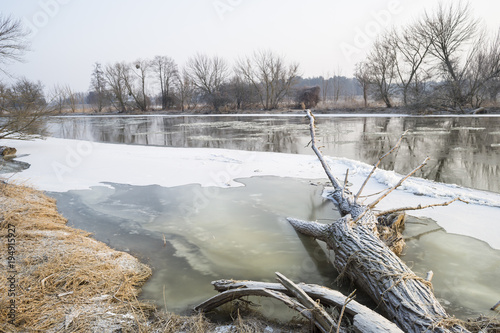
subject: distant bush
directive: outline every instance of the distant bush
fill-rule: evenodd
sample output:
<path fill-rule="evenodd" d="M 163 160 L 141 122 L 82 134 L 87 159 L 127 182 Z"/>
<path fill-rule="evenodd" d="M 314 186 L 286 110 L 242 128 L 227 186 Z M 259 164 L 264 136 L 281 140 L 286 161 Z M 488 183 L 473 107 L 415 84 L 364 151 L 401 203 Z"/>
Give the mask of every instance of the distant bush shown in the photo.
<path fill-rule="evenodd" d="M 302 88 L 297 91 L 297 96 L 296 101 L 299 106 L 303 106 L 302 105 L 306 108 L 312 108 L 316 106 L 319 102 L 320 100 L 320 89 L 319 85 L 314 87 L 310 87 Z"/>

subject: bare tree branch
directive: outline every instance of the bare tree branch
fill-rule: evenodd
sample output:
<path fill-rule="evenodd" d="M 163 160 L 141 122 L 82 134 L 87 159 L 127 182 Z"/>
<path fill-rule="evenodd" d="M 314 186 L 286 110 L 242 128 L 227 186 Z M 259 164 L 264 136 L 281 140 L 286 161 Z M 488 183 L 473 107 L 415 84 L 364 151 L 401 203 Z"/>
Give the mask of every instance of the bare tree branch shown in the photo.
<path fill-rule="evenodd" d="M 393 191 L 399 187 L 402 183 L 416 172 L 426 165 L 430 158 L 428 156 L 421 164 L 404 177 L 394 186 L 391 188 L 387 190 L 387 192 L 377 199 L 372 203 L 367 206 L 368 208 L 372 209 L 383 199 Z"/>
<path fill-rule="evenodd" d="M 442 203 L 425 205 L 425 206 L 418 205 L 417 207 L 406 207 L 393 209 L 384 211 L 375 214 L 378 216 L 386 215 L 403 211 L 418 210 L 426 209 L 427 208 L 443 206 L 447 206 L 456 201 L 458 201 L 469 204 L 467 203 L 470 203 L 460 198 L 453 198 L 455 199 Z"/>
<path fill-rule="evenodd" d="M 389 155 L 395 150 L 398 148 L 404 136 L 407 134 L 408 130 L 406 130 L 400 137 L 399 139 L 393 147 L 387 152 L 379 158 L 379 159 L 374 165 L 369 175 L 368 175 L 363 183 L 360 188 L 358 192 L 355 196 L 355 201 L 357 201 L 362 191 L 373 174 L 380 164 L 383 159 Z"/>

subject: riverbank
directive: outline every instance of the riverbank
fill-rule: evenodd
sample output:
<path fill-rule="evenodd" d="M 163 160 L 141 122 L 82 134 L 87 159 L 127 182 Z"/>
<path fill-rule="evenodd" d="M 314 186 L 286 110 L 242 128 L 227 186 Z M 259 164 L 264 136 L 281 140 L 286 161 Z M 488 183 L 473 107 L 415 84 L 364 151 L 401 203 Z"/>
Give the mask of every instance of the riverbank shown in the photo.
<path fill-rule="evenodd" d="M 471 108 L 462 110 L 447 108 L 425 108 L 421 109 L 415 108 L 395 107 L 389 108 L 380 106 L 358 107 L 343 106 L 336 107 L 311 109 L 314 114 L 334 115 L 339 114 L 346 115 L 401 115 L 424 116 L 453 116 L 462 115 L 485 114 L 497 115 L 500 114 L 500 107 L 492 106 L 476 109 Z M 99 112 L 95 112 L 88 108 L 86 112 L 72 112 L 66 111 L 54 115 L 63 116 L 88 115 L 115 115 L 119 114 L 124 115 L 208 115 L 212 114 L 223 115 L 246 115 L 250 114 L 259 115 L 303 114 L 305 110 L 299 109 L 287 108 L 271 110 L 253 109 L 216 111 L 200 108 L 196 109 L 182 111 L 177 109 L 169 110 L 165 110 L 153 109 L 145 112 L 137 110 L 133 110 L 126 112 L 111 111 Z"/>
<path fill-rule="evenodd" d="M 58 213 L 55 201 L 40 192 L 28 187 L 1 183 L 0 188 L 0 197 L 2 241 L 4 251 L 8 251 L 7 259 L 0 262 L 1 271 L 8 273 L 0 275 L 0 329 L 7 332 L 22 331 L 95 331 L 120 329 L 135 330 L 146 324 L 149 313 L 155 309 L 149 304 L 137 300 L 141 285 L 151 276 L 151 269 L 127 253 L 115 251 L 89 237 L 89 233 L 66 226 L 67 220 Z"/>
<path fill-rule="evenodd" d="M 151 269 L 127 253 L 113 250 L 106 245 L 91 238 L 89 233 L 66 226 L 67 220 L 58 213 L 55 200 L 32 188 L 1 182 L 0 187 L 0 237 L 5 260 L 0 261 L 0 269 L 4 274 L 0 275 L 0 332 L 30 332 L 34 331 L 53 332 L 203 332 L 211 331 L 224 332 L 242 331 L 249 332 L 280 332 L 280 329 L 256 319 L 242 320 L 239 316 L 234 323 L 214 324 L 198 314 L 191 316 L 181 316 L 165 312 L 159 312 L 152 304 L 137 299 L 142 286 L 152 273 Z M 309 329 L 297 325 L 295 332 Z"/>

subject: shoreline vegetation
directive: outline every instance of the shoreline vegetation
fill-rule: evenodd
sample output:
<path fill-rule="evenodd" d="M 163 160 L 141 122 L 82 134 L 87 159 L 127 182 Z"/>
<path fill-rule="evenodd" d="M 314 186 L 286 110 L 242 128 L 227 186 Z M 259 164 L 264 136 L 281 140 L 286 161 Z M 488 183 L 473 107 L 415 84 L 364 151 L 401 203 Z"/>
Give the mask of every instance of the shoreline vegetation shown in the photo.
<path fill-rule="evenodd" d="M 267 322 L 254 316 L 242 320 L 239 310 L 234 316 L 234 322 L 219 324 L 208 320 L 200 313 L 183 316 L 158 310 L 152 303 L 137 299 L 141 287 L 152 274 L 152 270 L 130 254 L 114 250 L 92 238 L 90 233 L 67 226 L 67 220 L 57 212 L 56 201 L 40 191 L 26 186 L 0 182 L 0 223 L 2 250 L 8 252 L 7 260 L 0 261 L 0 269 L 8 274 L 0 274 L 0 294 L 5 296 L 0 299 L 0 332 L 30 332 L 35 331 L 54 332 L 198 332 L 216 331 L 221 332 L 279 332 L 283 329 L 296 332 L 306 332 L 310 329 L 305 325 L 288 326 Z"/>

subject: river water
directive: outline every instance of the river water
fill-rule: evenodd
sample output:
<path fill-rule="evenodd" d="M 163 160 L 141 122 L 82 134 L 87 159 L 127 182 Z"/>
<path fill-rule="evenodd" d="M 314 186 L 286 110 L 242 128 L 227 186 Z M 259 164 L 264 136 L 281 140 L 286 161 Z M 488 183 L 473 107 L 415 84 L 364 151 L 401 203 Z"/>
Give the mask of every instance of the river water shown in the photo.
<path fill-rule="evenodd" d="M 381 168 L 402 173 L 407 173 L 429 156 L 431 160 L 426 168 L 419 173 L 419 177 L 441 182 L 461 185 L 472 188 L 500 192 L 500 117 L 408 117 L 404 116 L 380 117 L 342 117 L 316 116 L 318 143 L 325 155 L 347 158 L 372 164 L 393 146 L 404 131 L 408 130 L 399 150 L 382 162 Z M 178 147 L 220 148 L 302 154 L 313 154 L 308 144 L 310 140 L 306 118 L 301 116 L 124 116 L 98 117 L 56 117 L 49 127 L 54 137 L 78 139 L 100 142 Z"/>
<path fill-rule="evenodd" d="M 287 216 L 327 222 L 340 217 L 332 204 L 321 197 L 324 180 L 309 180 L 274 177 L 255 177 L 238 180 L 246 186 L 235 188 L 211 188 L 210 202 L 198 202 L 197 209 L 186 214 L 183 203 L 195 200 L 203 189 L 197 184 L 169 188 L 158 186 L 133 186 L 125 184 L 106 184 L 91 189 L 50 194 L 57 198 L 60 211 L 69 219 L 69 224 L 93 232 L 94 237 L 117 249 L 130 252 L 153 267 L 153 276 L 144 287 L 142 297 L 153 300 L 160 306 L 176 312 L 183 312 L 214 294 L 210 282 L 217 279 L 247 279 L 274 281 L 274 272 L 279 271 L 294 280 L 325 285 L 349 293 L 351 286 L 339 287 L 335 281 L 337 274 L 331 264 L 333 254 L 311 239 L 297 235 L 286 222 Z M 500 118 L 492 117 L 423 118 L 417 117 L 323 117 L 317 116 L 318 137 L 324 154 L 372 163 L 393 146 L 404 131 L 408 133 L 396 154 L 384 160 L 382 168 L 406 173 L 430 155 L 432 161 L 419 177 L 500 193 L 499 173 L 500 157 Z M 301 116 L 155 116 L 137 117 L 58 117 L 50 126 L 53 136 L 119 144 L 154 145 L 174 147 L 200 147 L 310 154 L 307 121 Z M 448 234 L 432 220 L 409 216 L 405 233 L 407 248 L 403 258 L 420 277 L 430 270 L 434 271 L 433 284 L 437 295 L 449 312 L 461 318 L 493 313 L 488 309 L 499 300 L 500 253 L 482 242 L 468 237 Z M 276 304 L 263 302 L 263 311 L 269 315 L 277 314 Z"/>

